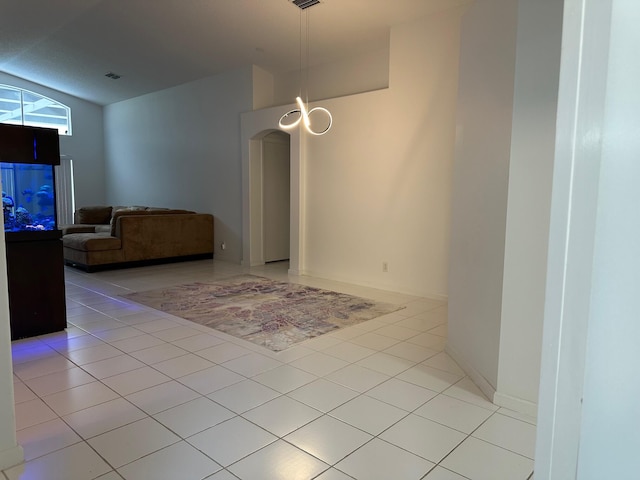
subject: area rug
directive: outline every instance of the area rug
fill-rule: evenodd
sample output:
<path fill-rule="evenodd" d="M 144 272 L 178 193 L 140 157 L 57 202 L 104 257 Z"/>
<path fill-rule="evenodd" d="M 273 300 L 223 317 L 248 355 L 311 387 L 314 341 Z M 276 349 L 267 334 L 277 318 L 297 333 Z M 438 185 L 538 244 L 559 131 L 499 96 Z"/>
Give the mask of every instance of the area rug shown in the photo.
<path fill-rule="evenodd" d="M 209 283 L 192 283 L 123 295 L 127 299 L 249 341 L 275 351 L 281 351 L 299 342 L 368 320 L 404 308 L 393 304 L 383 303 L 336 292 L 300 285 L 277 281 L 253 275 L 243 275 Z"/>

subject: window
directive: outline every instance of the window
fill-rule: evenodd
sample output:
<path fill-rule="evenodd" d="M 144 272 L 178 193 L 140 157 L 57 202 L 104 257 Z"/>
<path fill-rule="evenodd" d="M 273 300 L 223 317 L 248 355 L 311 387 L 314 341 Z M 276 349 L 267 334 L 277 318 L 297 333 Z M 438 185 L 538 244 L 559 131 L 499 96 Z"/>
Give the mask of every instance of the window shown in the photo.
<path fill-rule="evenodd" d="M 56 128 L 60 135 L 71 135 L 71 113 L 70 108 L 49 98 L 27 90 L 0 84 L 0 123 L 52 128 Z"/>

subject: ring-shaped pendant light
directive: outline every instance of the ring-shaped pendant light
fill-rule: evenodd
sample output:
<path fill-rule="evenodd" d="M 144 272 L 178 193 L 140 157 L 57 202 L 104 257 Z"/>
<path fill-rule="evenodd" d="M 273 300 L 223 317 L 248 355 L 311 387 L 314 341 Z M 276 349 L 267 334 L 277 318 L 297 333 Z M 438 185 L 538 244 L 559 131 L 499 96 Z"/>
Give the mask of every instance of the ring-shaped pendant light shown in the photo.
<path fill-rule="evenodd" d="M 300 108 L 291 110 L 280 117 L 279 126 L 284 129 L 292 129 L 299 125 L 301 121 L 302 121 L 307 131 L 311 134 L 316 136 L 320 136 L 326 133 L 330 130 L 333 121 L 331 113 L 325 107 L 315 107 L 308 111 L 301 98 L 302 97 L 296 97 L 296 101 L 299 107 Z M 325 129 L 317 131 L 312 129 L 310 116 L 316 111 L 325 113 L 328 118 L 328 123 Z M 291 123 L 286 122 L 287 118 L 291 116 L 297 116 L 297 119 Z"/>

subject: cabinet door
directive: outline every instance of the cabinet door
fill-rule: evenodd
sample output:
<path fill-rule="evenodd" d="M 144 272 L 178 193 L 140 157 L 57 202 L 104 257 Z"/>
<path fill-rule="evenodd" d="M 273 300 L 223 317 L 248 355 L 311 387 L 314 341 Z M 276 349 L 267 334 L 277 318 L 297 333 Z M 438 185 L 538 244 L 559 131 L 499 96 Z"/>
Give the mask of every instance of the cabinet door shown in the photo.
<path fill-rule="evenodd" d="M 11 336 L 12 340 L 56 332 L 66 328 L 66 310 L 62 240 L 54 240 L 9 242 L 6 243 Z"/>

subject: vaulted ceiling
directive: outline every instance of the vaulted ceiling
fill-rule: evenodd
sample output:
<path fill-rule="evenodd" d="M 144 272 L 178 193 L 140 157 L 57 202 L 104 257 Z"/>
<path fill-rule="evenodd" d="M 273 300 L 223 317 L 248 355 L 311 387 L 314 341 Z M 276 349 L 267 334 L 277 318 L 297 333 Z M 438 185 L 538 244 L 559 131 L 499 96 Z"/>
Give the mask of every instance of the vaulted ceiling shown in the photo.
<path fill-rule="evenodd" d="M 305 39 L 308 30 L 311 64 L 321 64 L 388 47 L 390 27 L 445 9 L 467 4 L 471 0 L 325 0 L 303 12 L 288 0 L 0 0 L 0 70 L 5 72 L 103 105 L 112 103 L 251 64 L 259 66 L 273 73 L 295 70 L 300 67 L 300 25 Z M 121 75 L 116 81 L 104 75 L 110 72 Z"/>

